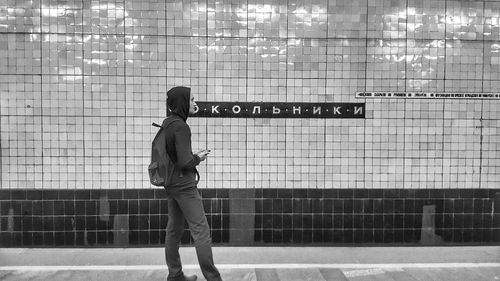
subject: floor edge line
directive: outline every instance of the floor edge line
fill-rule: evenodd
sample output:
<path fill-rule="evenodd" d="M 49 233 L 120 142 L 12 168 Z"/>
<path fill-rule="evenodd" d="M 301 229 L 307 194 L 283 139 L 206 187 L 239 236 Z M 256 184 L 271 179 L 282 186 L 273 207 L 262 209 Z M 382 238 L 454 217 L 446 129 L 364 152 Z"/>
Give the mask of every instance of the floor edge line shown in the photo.
<path fill-rule="evenodd" d="M 313 268 L 325 268 L 348 269 L 363 269 L 376 268 L 380 269 L 413 268 L 468 268 L 491 267 L 500 267 L 500 263 L 406 263 L 384 264 L 355 264 L 351 263 L 341 264 L 308 264 L 287 263 L 283 264 L 217 264 L 218 269 L 279 269 L 298 268 L 302 269 Z M 55 265 L 51 266 L 0 266 L 0 271 L 55 271 L 59 270 L 66 271 L 107 271 L 130 270 L 167 270 L 166 265 Z M 183 265 L 183 269 L 198 269 L 200 265 L 194 264 Z"/>

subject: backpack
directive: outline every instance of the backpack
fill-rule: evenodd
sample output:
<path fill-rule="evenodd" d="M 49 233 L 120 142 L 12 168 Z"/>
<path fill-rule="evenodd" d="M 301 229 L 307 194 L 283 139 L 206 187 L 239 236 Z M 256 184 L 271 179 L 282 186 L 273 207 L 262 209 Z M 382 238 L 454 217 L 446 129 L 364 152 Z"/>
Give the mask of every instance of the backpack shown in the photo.
<path fill-rule="evenodd" d="M 175 120 L 164 127 L 155 123 L 152 123 L 153 126 L 160 128 L 152 142 L 151 159 L 150 165 L 148 167 L 148 171 L 151 184 L 155 186 L 159 186 L 166 187 L 170 183 L 169 181 L 173 172 L 174 166 L 175 165 L 168 154 L 166 148 L 166 130 L 168 126 L 178 120 Z"/>

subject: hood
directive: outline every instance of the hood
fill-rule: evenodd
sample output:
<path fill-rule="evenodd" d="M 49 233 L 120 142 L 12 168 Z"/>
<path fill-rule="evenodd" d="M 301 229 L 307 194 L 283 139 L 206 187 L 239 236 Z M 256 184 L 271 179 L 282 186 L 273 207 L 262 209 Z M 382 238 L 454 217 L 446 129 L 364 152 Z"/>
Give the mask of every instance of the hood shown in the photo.
<path fill-rule="evenodd" d="M 181 117 L 185 122 L 189 116 L 190 100 L 190 88 L 186 87 L 178 86 L 179 87 L 174 87 L 170 89 L 167 93 L 167 105 L 171 112 Z"/>

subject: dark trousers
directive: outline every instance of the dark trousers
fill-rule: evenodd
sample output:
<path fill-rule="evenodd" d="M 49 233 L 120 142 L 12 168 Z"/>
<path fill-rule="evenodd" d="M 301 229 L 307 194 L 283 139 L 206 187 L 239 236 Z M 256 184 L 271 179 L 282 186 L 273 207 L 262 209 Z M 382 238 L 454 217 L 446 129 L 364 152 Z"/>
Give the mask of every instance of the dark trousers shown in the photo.
<path fill-rule="evenodd" d="M 220 274 L 214 264 L 211 246 L 210 230 L 203 207 L 201 197 L 196 186 L 192 187 L 179 189 L 174 188 L 167 190 L 168 198 L 168 222 L 166 232 L 165 255 L 169 273 L 167 280 L 175 281 L 184 279 L 179 252 L 179 246 L 184 230 L 184 221 L 186 220 L 189 226 L 195 245 L 198 261 L 202 272 L 207 281 L 221 281 Z"/>

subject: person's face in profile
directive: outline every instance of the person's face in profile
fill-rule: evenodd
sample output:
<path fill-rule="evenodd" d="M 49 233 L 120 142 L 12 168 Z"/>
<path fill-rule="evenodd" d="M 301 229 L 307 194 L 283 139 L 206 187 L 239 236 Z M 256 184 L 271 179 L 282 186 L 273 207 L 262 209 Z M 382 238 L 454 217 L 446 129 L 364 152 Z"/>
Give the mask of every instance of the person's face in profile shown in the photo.
<path fill-rule="evenodd" d="M 194 114 L 195 112 L 196 104 L 195 99 L 192 93 L 190 93 L 190 103 L 189 112 L 190 114 Z"/>

